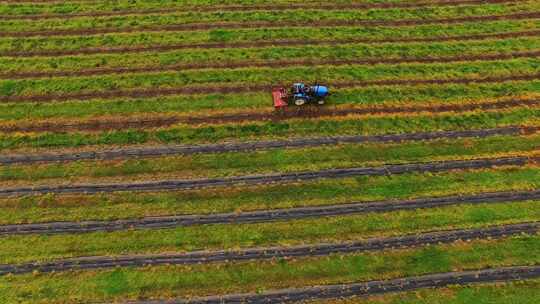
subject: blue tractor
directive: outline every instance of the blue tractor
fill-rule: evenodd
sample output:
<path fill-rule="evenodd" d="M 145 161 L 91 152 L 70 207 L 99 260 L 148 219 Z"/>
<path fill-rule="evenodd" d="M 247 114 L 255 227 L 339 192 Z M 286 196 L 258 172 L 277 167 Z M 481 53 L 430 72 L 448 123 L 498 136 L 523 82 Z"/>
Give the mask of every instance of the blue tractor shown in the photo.
<path fill-rule="evenodd" d="M 274 100 L 274 106 L 277 108 L 283 107 L 292 104 L 299 106 L 311 103 L 321 105 L 325 103 L 325 98 L 329 95 L 329 91 L 327 87 L 318 84 L 311 86 L 306 85 L 303 83 L 294 83 L 288 91 L 284 88 L 275 88 L 272 92 Z"/>

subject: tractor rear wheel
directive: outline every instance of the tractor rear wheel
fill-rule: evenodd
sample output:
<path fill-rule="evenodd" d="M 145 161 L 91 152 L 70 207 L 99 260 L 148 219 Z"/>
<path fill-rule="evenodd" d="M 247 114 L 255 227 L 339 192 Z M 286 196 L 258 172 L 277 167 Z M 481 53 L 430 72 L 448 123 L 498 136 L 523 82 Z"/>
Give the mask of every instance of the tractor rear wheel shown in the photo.
<path fill-rule="evenodd" d="M 306 100 L 304 99 L 299 98 L 301 99 L 295 99 L 295 101 L 294 101 L 296 106 L 301 106 L 305 104 L 306 102 Z"/>

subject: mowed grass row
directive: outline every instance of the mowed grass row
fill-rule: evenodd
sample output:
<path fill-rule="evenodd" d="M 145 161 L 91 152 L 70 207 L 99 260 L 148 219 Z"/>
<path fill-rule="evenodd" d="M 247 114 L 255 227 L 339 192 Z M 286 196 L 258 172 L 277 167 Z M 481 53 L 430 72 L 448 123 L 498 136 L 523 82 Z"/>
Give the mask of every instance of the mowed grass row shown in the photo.
<path fill-rule="evenodd" d="M 26 15 L 49 14 L 71 14 L 101 12 L 118 12 L 138 10 L 154 10 L 158 7 L 165 7 L 173 9 L 189 9 L 212 8 L 216 6 L 223 5 L 223 1 L 209 0 L 186 0 L 182 1 L 166 0 L 152 0 L 148 1 L 134 0 L 119 0 L 121 1 L 109 2 L 80 1 L 42 3 L 31 3 L 31 1 L 19 3 L 12 1 L 0 4 L 0 13 L 7 15 Z M 296 0 L 277 0 L 273 1 L 263 0 L 234 0 L 226 2 L 229 5 L 267 5 L 306 4 L 302 1 Z M 391 0 L 362 0 L 352 2 L 360 4 L 385 3 L 397 3 L 418 2 L 425 3 L 428 1 L 413 0 L 415 1 Z M 340 0 L 332 2 L 338 4 L 350 4 L 351 1 Z M 327 4 L 327 2 L 318 0 L 309 2 L 315 5 L 320 4 Z M 429 0 L 433 2 L 438 1 Z"/>
<path fill-rule="evenodd" d="M 89 48 L 111 48 L 125 46 L 140 46 L 149 47 L 161 45 L 187 45 L 201 43 L 227 43 L 231 46 L 238 42 L 249 42 L 279 40 L 285 39 L 299 41 L 326 41 L 354 39 L 368 39 L 372 40 L 394 38 L 414 38 L 459 36 L 481 34 L 506 33 L 531 30 L 538 30 L 540 21 L 535 19 L 528 20 L 504 20 L 489 22 L 471 22 L 459 24 L 411 26 L 403 27 L 342 27 L 292 28 L 242 29 L 219 29 L 204 31 L 178 32 L 147 32 L 123 34 L 112 34 L 92 36 L 44 37 L 18 38 L 0 38 L 0 56 L 7 52 L 36 52 L 50 50 L 74 51 Z"/>
<path fill-rule="evenodd" d="M 382 304 L 401 304 L 405 303 L 414 304 L 476 304 L 483 302 L 493 304 L 522 303 L 523 304 L 534 304 L 540 301 L 540 296 L 537 291 L 540 286 L 540 280 L 536 279 L 518 281 L 475 284 L 463 286 L 450 286 L 442 288 L 430 289 L 423 289 L 406 292 L 393 293 L 364 297 L 355 297 L 344 299 L 318 300 L 305 302 L 312 304 Z"/>
<path fill-rule="evenodd" d="M 396 104 L 390 106 L 348 105 L 334 105 L 329 109 L 321 109 L 314 106 L 299 110 L 293 108 L 284 113 L 276 112 L 271 106 L 264 109 L 246 109 L 234 111 L 217 111 L 205 112 L 200 115 L 193 117 L 188 114 L 164 113 L 147 113 L 124 115 L 107 115 L 79 118 L 70 118 L 40 119 L 28 121 L 16 120 L 0 121 L 0 133 L 6 134 L 29 135 L 34 137 L 48 133 L 81 132 L 85 134 L 103 132 L 113 130 L 163 130 L 185 126 L 191 126 L 197 128 L 203 126 L 226 126 L 233 123 L 242 124 L 248 124 L 260 121 L 289 121 L 327 119 L 347 120 L 352 118 L 359 119 L 391 116 L 395 117 L 410 118 L 425 114 L 439 115 L 452 113 L 469 114 L 474 111 L 480 110 L 492 112 L 523 108 L 537 108 L 537 97 L 531 95 L 523 97 L 517 96 L 512 99 L 472 101 L 460 104 L 449 103 L 444 105 L 428 103 L 421 103 L 411 106 Z M 534 127 L 532 122 L 526 125 Z"/>
<path fill-rule="evenodd" d="M 539 109 L 523 107 L 516 109 L 496 111 L 483 111 L 463 112 L 458 115 L 445 113 L 440 115 L 434 114 L 422 114 L 410 117 L 402 116 L 365 117 L 358 119 L 351 117 L 340 119 L 296 120 L 277 122 L 253 122 L 241 124 L 227 124 L 223 125 L 194 127 L 178 126 L 166 129 L 148 130 L 123 130 L 92 133 L 49 133 L 30 135 L 5 135 L 0 137 L 0 150 L 28 148 L 48 148 L 55 147 L 59 148 L 80 147 L 96 145 L 165 144 L 213 143 L 231 140 L 240 141 L 257 140 L 296 137 L 310 137 L 345 135 L 376 135 L 394 133 L 407 133 L 427 131 L 480 129 L 519 125 L 525 125 L 538 126 Z"/>
<path fill-rule="evenodd" d="M 104 75 L 96 77 L 72 77 L 67 81 L 64 77 L 34 80 L 0 80 L 0 96 L 28 96 L 52 94 L 57 95 L 107 91 L 112 90 L 171 88 L 193 85 L 207 87 L 223 85 L 246 85 L 266 84 L 270 86 L 274 84 L 287 83 L 300 79 L 309 82 L 319 81 L 324 82 L 373 81 L 419 79 L 451 79 L 497 77 L 534 74 L 540 69 L 540 58 L 523 58 L 517 59 L 469 62 L 423 64 L 380 65 L 372 66 L 324 66 L 273 68 L 215 69 L 196 71 L 174 71 L 155 73 L 147 73 L 122 75 Z"/>
<path fill-rule="evenodd" d="M 0 63 L 3 67 L 2 73 L 7 78 L 10 73 L 76 71 L 100 69 L 112 69 L 152 67 L 168 68 L 173 69 L 180 64 L 221 64 L 229 62 L 266 62 L 270 63 L 283 60 L 318 59 L 322 58 L 340 60 L 414 58 L 439 57 L 474 56 L 492 54 L 508 54 L 514 52 L 534 51 L 540 49 L 540 39 L 536 37 L 499 39 L 462 42 L 458 41 L 423 43 L 400 43 L 376 45 L 364 44 L 346 44 L 330 46 L 318 45 L 254 48 L 239 49 L 235 48 L 226 49 L 191 49 L 168 52 L 149 52 L 141 53 L 136 56 L 126 56 L 122 54 L 105 54 L 59 57 L 0 58 Z"/>
<path fill-rule="evenodd" d="M 0 263 L 7 263 L 36 260 L 46 260 L 64 257 L 166 252 L 205 249 L 223 249 L 258 246 L 288 245 L 356 240 L 368 237 L 407 234 L 440 229 L 484 227 L 490 225 L 536 221 L 540 219 L 540 209 L 537 201 L 482 204 L 478 205 L 462 204 L 452 206 L 381 213 L 372 213 L 250 224 L 222 224 L 182 227 L 158 230 L 134 230 L 80 234 L 8 236 L 2 238 L 3 249 L 0 255 Z M 251 208 L 266 205 L 272 208 L 294 205 L 314 205 L 350 202 L 360 197 L 383 196 L 385 200 L 398 196 L 426 197 L 436 193 L 474 193 L 490 191 L 506 191 L 514 189 L 537 189 L 538 168 L 532 166 L 521 168 L 501 168 L 485 170 L 466 170 L 432 174 L 410 174 L 399 176 L 367 178 L 363 177 L 289 185 L 281 188 L 276 185 L 253 187 L 246 186 L 218 190 L 170 192 L 140 194 L 137 202 L 121 199 L 137 196 L 137 192 L 114 195 L 96 195 L 85 200 L 85 196 L 55 200 L 55 196 L 45 196 L 15 201 L 5 201 L 5 216 L 10 215 L 35 217 L 39 223 L 62 214 L 62 221 L 72 217 L 90 219 L 95 212 L 110 216 L 116 213 L 123 217 L 136 211 L 140 215 L 149 213 L 155 205 L 157 209 L 166 204 L 179 206 L 190 203 L 194 214 L 205 208 L 211 212 L 216 212 L 212 209 L 243 207 Z M 404 188 L 403 190 L 391 189 L 390 185 Z M 146 198 L 144 207 L 139 203 Z M 299 193 L 298 197 L 291 198 L 295 193 Z M 131 211 L 125 207 L 135 206 Z M 428 186 L 423 191 L 420 186 Z M 281 201 L 280 197 L 290 199 Z M 121 203 L 110 202 L 115 199 Z M 231 202 L 224 200 L 230 197 Z"/>
<path fill-rule="evenodd" d="M 338 168 L 363 167 L 402 163 L 500 157 L 540 153 L 540 134 L 524 137 L 500 136 L 477 139 L 440 140 L 425 142 L 412 142 L 389 144 L 356 144 L 298 149 L 280 149 L 242 153 L 206 154 L 157 158 L 48 164 L 4 166 L 0 167 L 0 187 L 36 185 L 49 185 L 71 183 L 102 183 L 120 181 L 124 182 L 145 180 L 199 178 L 206 178 L 306 171 L 313 171 Z"/>
<path fill-rule="evenodd" d="M 207 264 L 188 266 L 164 266 L 137 268 L 119 268 L 111 270 L 79 271 L 50 274 L 30 274 L 0 277 L 0 291 L 6 303 L 15 303 L 23 299 L 29 301 L 40 299 L 50 303 L 65 303 L 71 301 L 95 302 L 147 298 L 167 299 L 174 297 L 188 297 L 243 292 L 257 292 L 283 288 L 355 282 L 377 279 L 387 279 L 460 270 L 468 270 L 517 265 L 533 265 L 539 263 L 540 259 L 537 248 L 540 244 L 540 235 L 507 238 L 502 240 L 477 241 L 380 252 L 334 255 L 319 257 L 233 263 Z"/>
<path fill-rule="evenodd" d="M 540 188 L 540 170 L 536 167 L 531 166 L 519 168 L 499 168 L 493 170 L 455 171 L 432 174 L 414 173 L 390 176 L 361 177 L 338 179 L 324 179 L 315 181 L 286 184 L 263 185 L 255 187 L 238 186 L 222 188 L 150 193 L 138 192 L 123 192 L 104 194 L 47 195 L 10 198 L 5 198 L 0 201 L 0 224 L 45 222 L 56 221 L 77 221 L 97 219 L 109 220 L 113 219 L 180 214 L 201 214 L 234 212 L 315 206 L 379 200 L 404 199 L 423 197 L 473 194 L 485 192 L 531 190 Z"/>
<path fill-rule="evenodd" d="M 522 236 L 505 240 L 477 242 L 384 252 L 272 261 L 178 267 L 170 266 L 34 275 L 29 285 L 27 275 L 0 277 L 0 302 L 41 301 L 47 302 L 106 301 L 151 296 L 163 297 L 201 295 L 239 291 L 259 291 L 275 288 L 344 282 L 463 269 L 538 263 L 539 257 L 534 250 L 540 243 L 538 236 Z M 0 200 L 0 223 L 117 218 L 179 213 L 204 213 L 343 203 L 356 199 L 406 197 L 490 191 L 536 189 L 540 170 L 535 165 L 522 168 L 505 168 L 369 178 L 353 178 L 284 185 L 175 192 L 59 196 L 51 195 Z M 247 247 L 355 240 L 371 236 L 385 236 L 452 228 L 477 227 L 540 220 L 539 200 L 511 204 L 465 205 L 422 210 L 309 219 L 249 225 L 217 225 L 146 231 L 125 231 L 79 235 L 35 236 L 3 237 L 0 263 L 40 261 L 73 256 L 106 255 Z M 63 178 L 76 182 L 128 176 L 134 180 L 148 180 L 179 176 L 195 177 L 325 168 L 349 165 L 524 153 L 537 149 L 539 136 L 533 135 L 516 139 L 507 137 L 433 142 L 426 145 L 415 143 L 335 147 L 138 160 L 42 165 L 36 167 L 14 166 L 0 168 L 0 176 L 6 185 L 47 182 L 53 184 Z M 96 133 L 8 135 L 0 138 L 0 149 L 47 147 L 63 148 L 102 145 L 181 143 L 342 134 L 371 134 L 512 125 L 538 125 L 538 110 L 522 108 L 495 112 L 471 112 L 460 114 L 376 117 L 280 122 L 262 122 L 228 125 L 190 127 L 179 125 L 166 129 L 144 131 L 124 130 Z M 292 81 L 306 73 L 306 69 L 289 68 L 277 71 L 247 68 L 236 71 L 218 70 L 90 77 L 0 81 L 0 96 L 13 96 L 139 88 L 172 87 L 194 84 Z M 260 109 L 271 106 L 268 93 L 160 97 L 148 99 L 93 100 L 87 103 L 73 102 L 45 105 L 27 104 L 1 106 L 7 119 L 23 118 L 29 112 L 35 118 L 74 117 L 146 112 L 151 107 L 158 113 Z M 283 29 L 270 30 L 223 30 L 182 33 L 144 33 L 63 38 L 0 39 L 0 51 L 23 50 L 30 51 L 128 45 L 152 45 L 180 43 L 249 41 L 258 35 L 260 40 L 294 37 Z M 447 100 L 454 103 L 471 102 L 475 97 L 530 96 L 538 93 L 539 82 L 510 82 L 502 84 L 463 86 L 371 87 L 342 90 L 332 97 L 336 104 L 373 104 L 409 102 L 408 94 L 425 93 L 411 98 L 440 104 Z M 476 77 L 537 72 L 540 61 L 534 59 L 455 65 L 406 65 L 395 69 L 382 65 L 369 68 L 346 67 L 317 69 L 318 76 L 308 80 L 372 79 L 430 77 Z M 227 58 L 271 60 L 290 55 L 302 58 L 298 48 L 279 48 L 278 52 L 244 49 L 207 51 L 199 55 L 192 51 L 163 53 L 153 59 L 122 60 L 117 56 L 63 57 L 52 63 L 50 58 L 34 58 L 24 62 L 30 72 L 32 59 L 52 70 L 118 66 L 141 66 L 158 63 L 165 66 L 182 62 L 202 62 Z M 351 37 L 381 38 L 385 35 L 415 35 L 425 37 L 435 34 L 506 31 L 512 28 L 538 29 L 539 22 L 492 22 L 493 27 L 465 25 L 361 29 L 339 28 L 341 36 L 316 37 L 336 39 Z M 165 16 L 102 18 L 93 23 L 87 18 L 73 19 L 62 25 L 56 21 L 40 21 L 31 29 L 88 27 L 131 26 L 185 22 L 206 16 L 208 22 L 221 17 L 211 14 L 186 14 L 184 18 Z M 536 49 L 537 39 L 514 39 L 506 45 L 483 45 L 470 51 L 478 54 Z M 225 13 L 230 20 L 277 20 L 293 14 L 255 13 Z M 354 59 L 361 52 L 371 52 L 373 57 L 399 55 L 398 49 L 376 52 L 368 44 L 362 49 L 346 48 L 340 52 Z M 441 16 L 438 9 L 410 10 L 410 18 Z M 401 10 L 380 10 L 380 14 L 364 18 L 389 18 Z M 320 11 L 322 18 L 352 18 L 354 13 L 334 15 Z M 21 30 L 26 22 L 8 22 L 13 31 Z M 318 29 L 292 29 L 306 36 Z M 324 53 L 339 58 L 340 53 L 327 47 Z M 321 55 L 315 46 L 307 55 L 315 58 Z M 467 45 L 463 44 L 448 54 L 461 53 Z M 421 57 L 429 53 L 429 48 L 417 48 Z M 447 88 L 459 93 L 453 98 Z M 79 66 L 74 58 L 85 58 Z M 75 3 L 71 8 L 73 12 L 80 9 Z M 10 71 L 20 71 L 14 63 Z M 196 167 L 200 175 L 190 174 Z M 498 5 L 488 6 L 496 12 Z"/>
<path fill-rule="evenodd" d="M 78 101 L 68 101 L 56 103 L 45 103 L 41 104 L 31 103 L 0 104 L 0 119 L 7 121 L 66 118 L 86 118 L 115 115 L 124 117 L 136 114 L 179 114 L 198 115 L 202 112 L 208 114 L 215 114 L 247 111 L 251 110 L 269 112 L 273 110 L 270 92 L 255 92 L 253 93 L 182 95 L 162 96 L 151 98 L 131 98 L 97 99 L 82 102 Z M 500 83 L 427 85 L 405 86 L 369 86 L 335 90 L 328 99 L 328 103 L 332 105 L 346 105 L 369 106 L 381 105 L 390 106 L 417 106 L 499 101 L 511 98 L 535 98 L 539 96 L 540 90 L 540 81 L 523 81 L 513 82 L 509 81 Z"/>
<path fill-rule="evenodd" d="M 116 30 L 146 27 L 154 27 L 193 23 L 249 22 L 288 22 L 292 21 L 313 22 L 342 20 L 346 21 L 373 20 L 415 20 L 438 19 L 474 16 L 502 15 L 516 13 L 536 11 L 540 11 L 540 4 L 535 1 L 523 1 L 525 2 L 492 4 L 486 3 L 478 5 L 456 6 L 410 8 L 406 9 L 397 8 L 391 9 L 350 10 L 312 10 L 308 9 L 296 10 L 256 11 L 185 12 L 179 12 L 160 14 L 102 17 L 81 17 L 69 19 L 15 20 L 0 20 L 0 26 L 7 32 L 18 33 L 16 32 L 59 30 L 102 29 L 113 28 Z"/>

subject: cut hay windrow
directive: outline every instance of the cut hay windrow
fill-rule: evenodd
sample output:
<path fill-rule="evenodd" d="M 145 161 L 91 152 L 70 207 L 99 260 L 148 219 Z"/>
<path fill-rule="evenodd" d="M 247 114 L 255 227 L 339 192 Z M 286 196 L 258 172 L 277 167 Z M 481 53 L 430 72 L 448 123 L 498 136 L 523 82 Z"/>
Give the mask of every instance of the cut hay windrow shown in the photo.
<path fill-rule="evenodd" d="M 312 138 L 299 138 L 295 139 L 238 143 L 231 143 L 208 145 L 195 145 L 191 146 L 179 145 L 162 146 L 94 151 L 67 153 L 55 153 L 4 155 L 0 155 L 0 165 L 41 163 L 46 162 L 63 162 L 89 160 L 106 160 L 153 157 L 176 155 L 187 155 L 203 153 L 214 153 L 241 152 L 283 148 L 293 148 L 312 147 L 352 143 L 367 143 L 374 142 L 383 143 L 394 142 L 459 138 L 485 137 L 501 135 L 519 135 L 525 133 L 534 133 L 538 131 L 539 127 L 505 127 L 493 129 L 413 133 L 407 134 L 390 134 L 365 136 L 361 135 Z"/>
<path fill-rule="evenodd" d="M 536 11 L 540 10 L 540 5 L 532 1 L 527 1 L 506 5 L 485 3 L 481 5 L 453 6 L 406 9 L 336 10 L 277 10 L 202 12 L 182 12 L 167 14 L 135 15 L 104 17 L 86 17 L 74 19 L 18 20 L 0 20 L 0 27 L 3 27 L 6 33 L 28 32 L 40 32 L 52 30 L 59 31 L 95 30 L 111 28 L 111 23 L 116 30 L 127 30 L 135 28 L 153 28 L 167 26 L 173 26 L 189 24 L 199 24 L 269 22 L 282 22 L 301 21 L 305 23 L 309 22 L 344 21 L 356 20 L 361 21 L 414 20 L 421 20 L 475 16 L 502 15 L 516 13 Z"/>
<path fill-rule="evenodd" d="M 540 50 L 531 50 L 533 51 L 513 52 L 501 54 L 468 55 L 464 54 L 458 56 L 438 57 L 425 57 L 419 58 L 415 57 L 389 58 L 347 59 L 307 59 L 285 60 L 259 61 L 231 62 L 217 62 L 195 63 L 178 64 L 169 66 L 153 66 L 133 68 L 126 67 L 112 68 L 97 68 L 74 71 L 48 71 L 40 72 L 36 71 L 3 73 L 0 70 L 0 79 L 52 78 L 53 77 L 77 77 L 116 74 L 139 73 L 151 73 L 171 71 L 196 70 L 209 69 L 231 69 L 244 68 L 271 67 L 282 68 L 292 66 L 318 66 L 329 65 L 333 66 L 346 65 L 365 65 L 388 64 L 429 63 L 449 63 L 458 62 L 481 61 L 506 60 L 520 58 L 536 58 L 540 57 Z"/>
<path fill-rule="evenodd" d="M 160 118 L 182 117 L 191 115 L 195 118 L 221 116 L 227 114 L 269 113 L 274 110 L 269 103 L 271 101 L 268 91 L 230 94 L 174 95 L 136 98 L 96 99 L 82 107 L 80 101 L 74 100 L 58 103 L 44 103 L 37 107 L 32 103 L 0 104 L 0 125 L 29 125 L 31 120 L 37 124 L 45 123 L 60 124 L 77 124 L 95 120 L 116 121 L 116 117 L 122 117 L 121 121 L 134 121 L 138 119 L 149 120 Z M 482 103 L 488 104 L 512 100 L 537 99 L 540 80 L 475 84 L 453 84 L 437 85 L 356 87 L 334 90 L 328 102 L 335 111 L 349 107 L 357 109 L 385 107 L 391 107 L 399 105 L 422 106 Z M 323 111 L 325 107 L 311 110 L 312 106 L 299 111 L 291 106 L 286 112 L 297 113 Z M 473 126 L 464 128 L 491 128 L 502 126 L 496 123 L 489 126 Z M 521 125 L 524 120 L 515 120 L 504 125 Z M 408 116 L 412 118 L 419 115 L 398 114 L 394 116 Z M 401 132 L 416 132 L 421 130 L 404 130 Z M 269 121 L 260 121 L 258 125 L 269 123 Z M 303 136 L 317 136 L 316 131 L 313 135 L 307 134 Z M 373 114 L 364 118 L 374 118 Z M 501 108 L 500 112 L 509 112 Z M 377 117 L 384 117 L 376 114 Z"/>
<path fill-rule="evenodd" d="M 514 156 L 516 157 L 489 158 L 465 160 L 454 160 L 393 165 L 386 165 L 375 167 L 364 167 L 337 169 L 332 169 L 317 171 L 308 171 L 277 174 L 239 176 L 224 178 L 173 180 L 168 180 L 149 182 L 105 184 L 89 184 L 73 185 L 26 187 L 0 189 L 0 197 L 16 197 L 28 195 L 61 194 L 81 194 L 106 193 L 128 191 L 155 191 L 168 190 L 175 191 L 241 185 L 250 186 L 277 183 L 287 183 L 323 179 L 331 179 L 361 176 L 380 176 L 416 172 L 420 173 L 491 168 L 505 166 L 512 166 L 521 167 L 540 162 L 540 157 Z"/>
<path fill-rule="evenodd" d="M 63 221 L 42 223 L 22 224 L 0 225 L 0 236 L 40 234 L 55 234 L 86 233 L 102 231 L 106 232 L 139 229 L 162 229 L 200 225 L 223 224 L 248 224 L 302 219 L 378 212 L 378 213 L 431 208 L 437 208 L 462 204 L 479 204 L 483 205 L 505 203 L 511 204 L 517 202 L 540 199 L 540 190 L 526 191 L 496 192 L 467 195 L 422 198 L 407 200 L 394 200 L 363 202 L 345 203 L 340 204 L 281 209 L 262 210 L 243 212 L 162 216 L 112 220 L 108 221 L 92 220 L 73 222 Z M 540 228 L 540 224 L 535 224 L 534 229 Z M 3 268 L 0 264 L 0 276 Z"/>
<path fill-rule="evenodd" d="M 269 92 L 275 86 L 284 85 L 273 83 L 275 84 L 236 85 L 218 86 L 220 85 L 208 86 L 184 86 L 176 88 L 158 88 L 117 90 L 76 93 L 35 95 L 25 96 L 20 95 L 8 96 L 0 96 L 0 103 L 14 103 L 35 102 L 39 103 L 56 102 L 61 102 L 71 100 L 78 100 L 107 99 L 127 97 L 134 98 L 147 98 L 159 96 L 176 95 L 207 94 L 211 94 L 215 93 L 222 94 L 256 92 Z M 336 89 L 372 86 L 406 86 L 429 85 L 460 84 L 499 83 L 503 82 L 524 81 L 528 81 L 540 79 L 540 73 L 536 74 L 525 74 L 502 76 L 494 76 L 482 78 L 430 79 L 397 79 L 354 81 L 330 81 L 326 83 Z"/>
<path fill-rule="evenodd" d="M 5 38 L 47 37 L 56 36 L 78 36 L 99 35 L 116 33 L 163 32 L 195 31 L 217 29 L 245 29 L 264 28 L 307 27 L 313 28 L 316 27 L 395 27 L 424 25 L 445 24 L 457 24 L 473 22 L 484 22 L 504 20 L 517 20 L 536 19 L 540 18 L 540 12 L 522 12 L 500 15 L 487 15 L 432 19 L 378 20 L 325 20 L 305 22 L 297 21 L 286 21 L 270 22 L 264 21 L 242 22 L 198 23 L 155 26 L 142 26 L 130 28 L 116 28 L 112 27 L 99 29 L 98 28 L 90 29 L 54 30 L 32 31 L 6 32 L 0 33 L 0 37 Z"/>
<path fill-rule="evenodd" d="M 316 40 L 308 39 L 298 40 L 286 39 L 261 41 L 213 42 L 182 44 L 163 45 L 141 46 L 97 47 L 82 47 L 78 49 L 71 50 L 67 49 L 54 49 L 32 50 L 21 51 L 19 50 L 10 50 L 0 51 L 0 56 L 7 57 L 48 57 L 100 54 L 116 54 L 146 52 L 162 52 L 189 49 L 214 49 L 237 48 L 249 48 L 279 46 L 327 45 L 337 45 L 355 43 L 375 44 L 388 43 L 405 43 L 461 41 L 497 39 L 504 39 L 520 37 L 538 37 L 540 34 L 540 30 L 528 30 L 524 31 L 519 31 L 462 35 L 449 35 L 430 37 L 403 37 L 363 39 L 356 38 L 333 40 Z"/>
<path fill-rule="evenodd" d="M 71 72 L 78 73 L 84 71 L 100 72 L 117 69 L 126 70 L 145 68 L 159 68 L 165 70 L 177 67 L 188 68 L 198 64 L 241 64 L 251 62 L 256 64 L 308 60 L 365 60 L 369 62 L 379 59 L 414 59 L 447 58 L 462 55 L 466 57 L 473 56 L 492 56 L 525 53 L 540 50 L 540 40 L 532 37 L 517 37 L 502 40 L 496 39 L 473 41 L 453 41 L 429 43 L 404 43 L 377 45 L 362 44 L 324 45 L 286 46 L 278 46 L 255 48 L 201 49 L 191 49 L 162 52 L 153 52 L 141 53 L 137 56 L 126 56 L 122 54 L 100 54 L 77 56 L 19 58 L 15 60 L 9 57 L 0 57 L 0 65 L 4 66 L 4 70 L 0 74 L 1 78 L 19 79 L 24 76 L 30 77 L 43 75 L 60 76 L 62 72 Z"/>
<path fill-rule="evenodd" d="M 158 145 L 176 144 L 187 145 L 192 145 L 213 143 L 240 142 L 259 140 L 267 140 L 345 135 L 369 135 L 396 134 L 461 130 L 468 130 L 517 126 L 538 126 L 536 122 L 540 111 L 537 107 L 520 107 L 489 111 L 481 111 L 463 112 L 456 115 L 452 113 L 421 113 L 417 115 L 378 115 L 359 117 L 352 116 L 316 119 L 296 119 L 281 121 L 264 121 L 227 124 L 190 126 L 180 124 L 167 128 L 141 130 L 137 129 L 99 132 L 34 133 L 6 135 L 1 136 L 0 149 L 4 151 L 20 152 L 24 151 L 30 153 L 42 148 L 74 148 L 79 151 L 88 151 L 92 146 L 111 147 L 120 145 L 132 147 L 145 144 Z"/>
<path fill-rule="evenodd" d="M 136 118 L 102 119 L 94 118 L 90 120 L 65 123 L 52 121 L 43 122 L 35 121 L 30 124 L 25 123 L 21 124 L 13 123 L 4 125 L 0 124 L 0 132 L 9 133 L 28 132 L 55 132 L 78 131 L 95 131 L 160 128 L 172 126 L 178 124 L 196 125 L 205 124 L 222 124 L 244 122 L 269 121 L 283 121 L 293 119 L 311 119 L 337 117 L 376 115 L 415 115 L 421 113 L 429 113 L 464 112 L 482 110 L 486 111 L 501 110 L 520 107 L 535 107 L 540 106 L 540 99 L 510 99 L 492 102 L 452 104 L 448 105 L 406 106 L 380 106 L 349 108 L 305 108 L 283 111 L 270 112 L 266 111 L 252 112 L 243 112 L 201 116 L 193 115 L 169 115 L 152 118 Z M 532 130 L 535 128 L 527 128 Z"/>
<path fill-rule="evenodd" d="M 384 238 L 374 238 L 361 241 L 340 243 L 328 243 L 285 247 L 251 248 L 234 251 L 200 251 L 174 254 L 152 255 L 143 255 L 88 257 L 59 260 L 43 263 L 38 262 L 22 264 L 0 265 L 0 275 L 29 273 L 34 272 L 53 272 L 75 270 L 83 270 L 122 267 L 141 267 L 159 265 L 184 265 L 208 263 L 260 260 L 283 258 L 325 256 L 333 254 L 354 253 L 369 251 L 379 251 L 387 249 L 409 248 L 414 247 L 452 243 L 458 241 L 466 241 L 486 239 L 497 239 L 526 234 L 536 234 L 540 229 L 540 222 L 532 222 L 488 227 L 475 229 L 439 231 L 418 234 Z"/>
<path fill-rule="evenodd" d="M 114 17 L 132 15 L 142 15 L 165 14 L 192 12 L 204 12 L 269 11 L 298 10 L 366 10 L 370 9 L 415 8 L 470 5 L 485 4 L 519 3 L 515 0 L 430 0 L 432 1 L 412 2 L 376 3 L 341 3 L 337 4 L 327 3 L 310 3 L 268 4 L 242 5 L 186 6 L 179 8 L 141 9 L 126 9 L 110 11 L 94 10 L 90 7 L 86 12 L 81 11 L 73 13 L 59 14 L 51 13 L 18 15 L 7 15 L 0 16 L 0 20 L 31 20 L 54 19 L 68 19 L 84 17 Z M 33 0 L 22 3 L 41 3 L 46 2 Z M 54 1 L 46 1 L 48 3 Z M 7 2 L 4 0 L 0 2 Z"/>
<path fill-rule="evenodd" d="M 143 304 L 278 303 L 316 301 L 356 301 L 348 297 L 404 292 L 379 299 L 433 302 L 434 297 L 482 302 L 534 302 L 540 282 L 540 61 L 540 2 L 533 0 L 342 0 L 334 1 L 270 0 L 0 0 L 0 283 L 0 302 L 7 304 L 34 302 L 59 303 L 70 302 Z M 501 289 L 495 282 L 515 281 Z M 428 295 L 422 288 L 442 288 Z"/>
<path fill-rule="evenodd" d="M 336 88 L 331 91 L 335 94 L 342 94 L 346 91 L 370 87 L 403 85 L 408 87 L 408 82 L 422 86 L 433 84 L 433 81 L 441 80 L 443 84 L 457 84 L 463 80 L 469 84 L 468 79 L 482 79 L 486 74 L 494 79 L 517 76 L 528 76 L 538 73 L 536 66 L 540 63 L 540 57 L 517 58 L 505 60 L 453 62 L 449 63 L 422 63 L 378 65 L 353 65 L 291 66 L 282 68 L 268 67 L 260 67 L 241 69 L 207 69 L 135 74 L 115 74 L 104 76 L 91 76 L 72 78 L 68 81 L 61 77 L 55 78 L 8 80 L 0 81 L 1 92 L 5 97 L 0 97 L 0 101 L 19 98 L 54 95 L 61 96 L 84 94 L 119 92 L 128 92 L 150 90 L 187 90 L 195 88 L 208 89 L 210 94 L 223 92 L 218 88 L 229 87 L 239 87 L 233 94 L 245 93 L 268 92 L 276 86 L 287 86 L 300 78 L 307 83 L 319 82 Z M 205 92 L 198 91 L 199 96 Z M 266 89 L 255 90 L 266 86 Z M 139 97 L 144 97 L 144 92 Z"/>

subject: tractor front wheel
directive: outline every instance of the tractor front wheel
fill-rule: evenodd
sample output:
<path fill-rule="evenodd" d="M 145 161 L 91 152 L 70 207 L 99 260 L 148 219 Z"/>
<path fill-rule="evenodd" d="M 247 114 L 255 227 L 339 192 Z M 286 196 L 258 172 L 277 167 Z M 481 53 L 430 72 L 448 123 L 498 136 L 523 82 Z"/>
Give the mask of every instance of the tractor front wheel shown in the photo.
<path fill-rule="evenodd" d="M 306 100 L 304 99 L 299 98 L 301 99 L 295 99 L 295 101 L 294 101 L 296 106 L 301 106 L 305 104 L 306 102 Z"/>

